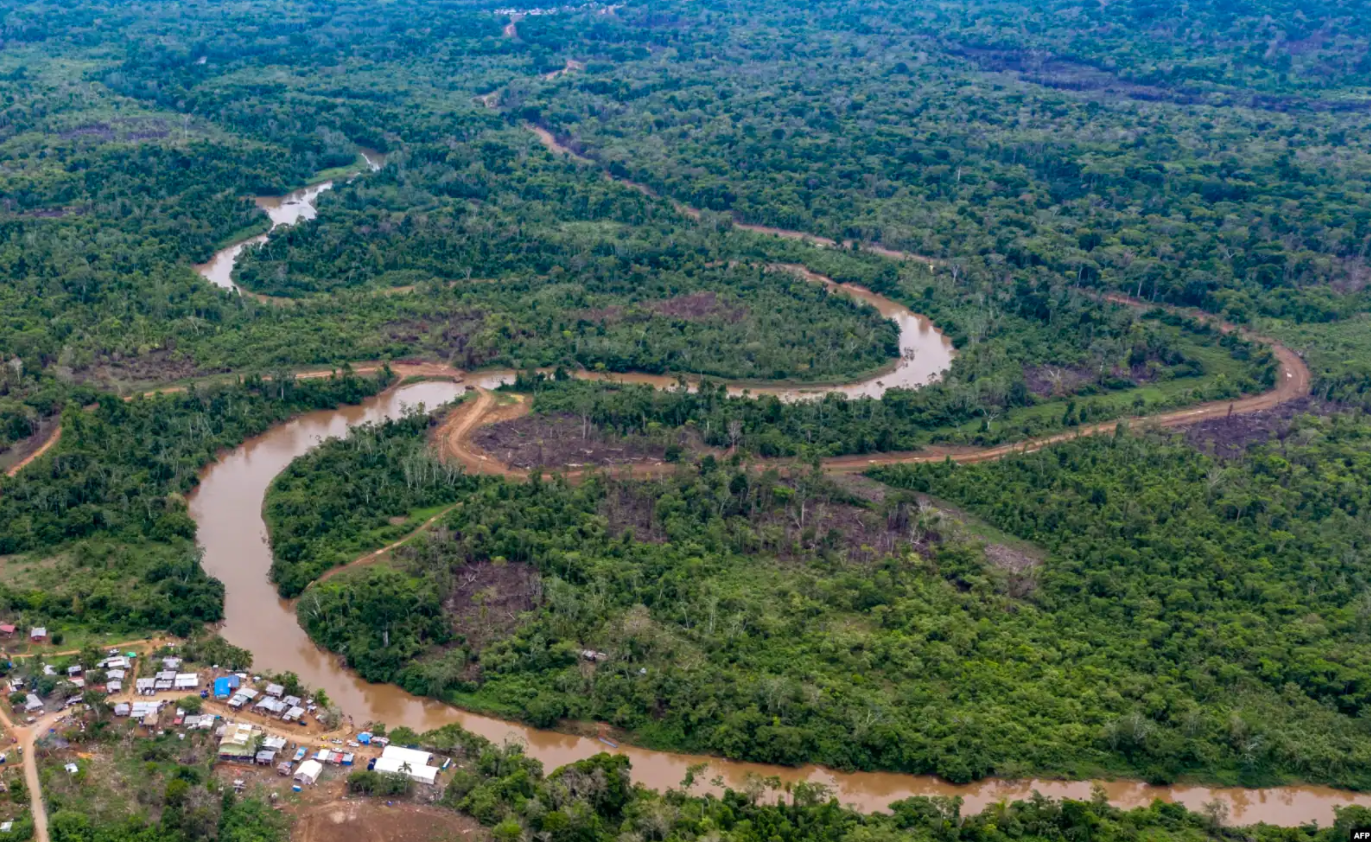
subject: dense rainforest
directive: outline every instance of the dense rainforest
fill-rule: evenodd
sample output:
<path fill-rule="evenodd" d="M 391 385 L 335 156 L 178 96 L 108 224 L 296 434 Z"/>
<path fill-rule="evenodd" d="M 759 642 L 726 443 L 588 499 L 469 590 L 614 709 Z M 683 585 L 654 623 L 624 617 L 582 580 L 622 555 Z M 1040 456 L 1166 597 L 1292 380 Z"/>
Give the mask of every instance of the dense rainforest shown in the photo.
<path fill-rule="evenodd" d="M 325 443 L 281 474 L 265 500 L 277 586 L 310 636 L 368 679 L 542 726 L 593 719 L 642 744 L 779 763 L 935 773 L 953 781 L 1043 773 L 1262 784 L 1305 780 L 1368 789 L 1365 470 L 1368 463 L 1371 17 L 1355 3 L 958 0 L 947 4 L 676 0 L 509 10 L 476 0 L 251 0 L 3 2 L 0 98 L 0 466 L 8 469 L 60 433 L 50 451 L 0 482 L 0 615 L 72 632 L 185 633 L 223 618 L 224 587 L 201 569 L 186 497 L 217 454 L 301 412 L 364 400 L 393 380 L 348 372 L 347 364 L 412 360 L 510 371 L 534 419 L 662 456 L 664 477 L 534 475 L 526 482 L 469 475 L 434 452 L 437 418 L 414 414 Z M 444 797 L 500 836 L 771 839 L 1222 838 L 1218 820 L 1164 807 L 1126 814 L 1099 803 L 1038 801 L 962 818 L 953 804 L 915 800 L 869 820 L 810 792 L 777 806 L 744 792 L 704 800 L 634 791 L 616 759 L 544 775 L 516 752 L 473 746 L 490 764 Z M 1110 435 L 982 465 L 922 464 L 833 477 L 816 466 L 823 457 L 993 445 L 1267 391 L 1283 378 L 1265 337 L 1276 337 L 1309 362 L 1316 397 L 1171 433 L 1132 420 Z M 934 382 L 873 397 L 784 401 L 729 393 L 723 383 L 833 383 L 880 375 L 903 353 L 898 325 L 816 278 L 860 285 L 931 320 L 956 350 Z M 273 229 L 255 198 L 327 181 L 313 219 Z M 260 234 L 231 272 L 242 293 L 213 287 L 195 269 L 226 246 Z M 615 799 L 568 806 L 558 776 L 614 781 Z M 379 562 L 320 577 L 438 516 L 431 527 Z M 122 838 L 70 812 L 53 830 L 64 839 Z M 623 371 L 663 375 L 699 385 L 658 391 L 611 381 Z M 1230 333 L 1180 307 L 1202 310 L 1248 329 Z M 340 371 L 335 378 L 292 380 L 304 368 Z M 1318 839 L 1304 828 L 1253 837 Z"/>

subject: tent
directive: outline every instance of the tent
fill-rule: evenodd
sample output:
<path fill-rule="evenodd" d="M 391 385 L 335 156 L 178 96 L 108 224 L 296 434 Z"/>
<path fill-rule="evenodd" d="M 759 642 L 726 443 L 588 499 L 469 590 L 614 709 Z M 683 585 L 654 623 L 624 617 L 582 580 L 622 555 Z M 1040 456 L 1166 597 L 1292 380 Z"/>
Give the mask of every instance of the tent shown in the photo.
<path fill-rule="evenodd" d="M 295 782 L 312 785 L 316 783 L 323 770 L 323 766 L 316 760 L 308 760 L 301 764 L 294 777 Z"/>

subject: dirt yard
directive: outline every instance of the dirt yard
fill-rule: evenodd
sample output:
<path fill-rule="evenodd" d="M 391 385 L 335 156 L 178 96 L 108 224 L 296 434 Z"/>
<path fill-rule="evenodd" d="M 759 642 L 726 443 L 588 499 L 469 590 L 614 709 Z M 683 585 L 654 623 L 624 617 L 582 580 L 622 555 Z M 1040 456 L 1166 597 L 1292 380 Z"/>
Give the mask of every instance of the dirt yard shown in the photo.
<path fill-rule="evenodd" d="M 356 800 L 337 801 L 302 810 L 297 816 L 297 821 L 292 833 L 292 842 L 450 842 L 454 840 L 483 840 L 489 838 L 486 830 L 474 820 L 450 810 L 399 801 L 393 807 L 378 799 Z"/>

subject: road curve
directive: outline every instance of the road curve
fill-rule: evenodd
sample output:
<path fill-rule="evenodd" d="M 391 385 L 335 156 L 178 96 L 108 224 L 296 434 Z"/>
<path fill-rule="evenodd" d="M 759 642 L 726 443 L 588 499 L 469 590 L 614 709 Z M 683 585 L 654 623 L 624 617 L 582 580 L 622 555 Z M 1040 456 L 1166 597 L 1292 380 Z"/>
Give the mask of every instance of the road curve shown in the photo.
<path fill-rule="evenodd" d="M 858 454 L 825 458 L 820 464 L 825 471 L 835 473 L 858 473 L 877 466 L 948 461 L 970 463 L 995 460 L 1015 454 L 1034 452 L 1048 446 L 1083 436 L 1113 432 L 1120 423 L 1143 424 L 1172 428 L 1181 427 L 1216 418 L 1264 411 L 1311 394 L 1312 374 L 1301 356 L 1278 342 L 1204 313 L 1166 306 L 1162 309 L 1207 321 L 1223 332 L 1233 332 L 1270 347 L 1278 363 L 1276 386 L 1260 394 L 1231 401 L 1213 401 L 1157 415 L 1128 417 L 1079 427 L 1056 434 L 988 447 L 956 447 L 934 446 L 915 452 L 890 452 L 878 454 Z M 477 429 L 530 411 L 525 402 L 518 405 L 519 413 L 495 412 L 493 395 L 479 389 L 480 397 L 462 408 L 466 411 L 443 427 L 439 436 L 443 453 L 472 472 L 516 478 L 528 477 L 529 471 L 505 464 L 476 446 L 472 438 Z M 669 473 L 675 467 L 658 463 L 639 463 L 622 467 L 638 478 Z M 1119 295 L 1104 295 L 1104 301 L 1142 309 L 1158 306 Z M 795 464 L 793 460 L 761 460 L 782 467 Z M 564 474 L 573 480 L 587 471 L 574 471 Z"/>

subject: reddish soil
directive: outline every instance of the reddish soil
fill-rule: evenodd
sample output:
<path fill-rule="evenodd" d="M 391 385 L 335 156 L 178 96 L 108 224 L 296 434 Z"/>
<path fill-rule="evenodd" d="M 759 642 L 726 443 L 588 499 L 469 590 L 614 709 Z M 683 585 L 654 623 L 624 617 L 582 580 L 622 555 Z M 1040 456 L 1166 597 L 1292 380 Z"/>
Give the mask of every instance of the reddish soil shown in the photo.
<path fill-rule="evenodd" d="M 1076 437 L 1113 432 L 1120 423 L 1142 424 L 1160 427 L 1179 428 L 1218 418 L 1267 410 L 1307 396 L 1311 385 L 1311 373 L 1299 355 L 1271 339 L 1251 333 L 1202 312 L 1180 308 L 1166 308 L 1211 323 L 1223 332 L 1238 331 L 1248 339 L 1269 345 L 1278 361 L 1277 383 L 1273 389 L 1262 394 L 1233 401 L 1216 401 L 1158 415 L 1123 419 L 1079 427 L 1066 432 L 992 447 L 930 447 L 919 452 L 831 457 L 822 462 L 827 473 L 861 473 L 875 466 L 938 461 L 975 462 L 999 459 L 1017 453 L 1029 453 Z M 494 397 L 462 407 L 467 410 L 460 425 L 451 429 L 442 438 L 445 452 L 461 461 L 470 470 L 507 476 L 525 476 L 525 471 L 502 463 L 476 446 L 471 440 L 474 431 L 484 424 L 489 424 L 527 413 L 526 405 L 513 414 L 492 413 Z M 1114 293 L 1100 298 L 1116 303 L 1139 308 L 1150 308 L 1154 305 Z M 673 466 L 634 465 L 630 471 L 637 476 L 662 475 Z M 776 465 L 788 469 L 790 462 L 781 459 Z M 574 480 L 581 472 L 571 472 L 568 477 Z"/>
<path fill-rule="evenodd" d="M 452 810 L 398 800 L 389 806 L 381 799 L 342 799 L 301 810 L 291 836 L 292 842 L 454 842 L 458 840 L 484 840 L 489 838 L 489 832 L 473 819 Z"/>
<path fill-rule="evenodd" d="M 19 471 L 51 449 L 59 440 L 61 436 L 60 420 L 55 417 L 42 420 L 38 433 L 18 443 L 8 451 L 2 455 L 13 462 L 5 470 L 5 476 L 12 477 L 17 475 Z"/>

